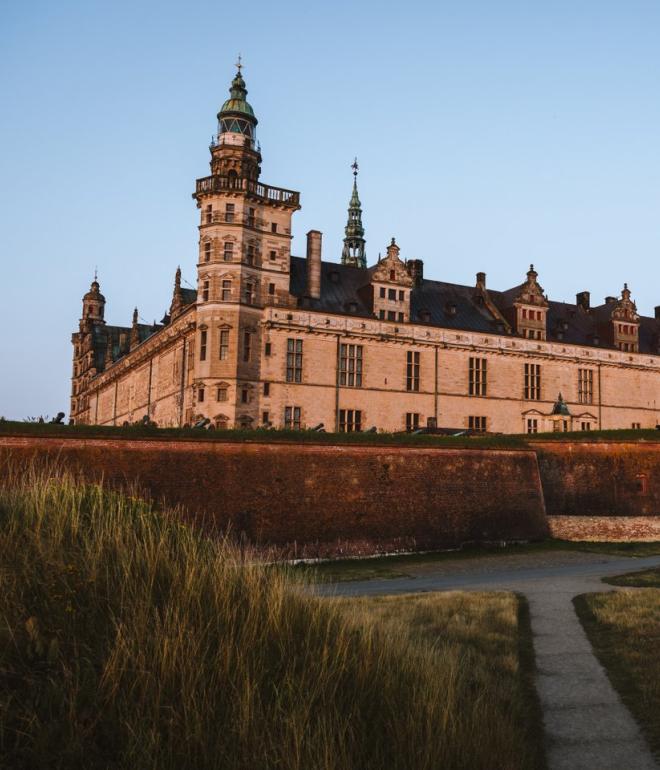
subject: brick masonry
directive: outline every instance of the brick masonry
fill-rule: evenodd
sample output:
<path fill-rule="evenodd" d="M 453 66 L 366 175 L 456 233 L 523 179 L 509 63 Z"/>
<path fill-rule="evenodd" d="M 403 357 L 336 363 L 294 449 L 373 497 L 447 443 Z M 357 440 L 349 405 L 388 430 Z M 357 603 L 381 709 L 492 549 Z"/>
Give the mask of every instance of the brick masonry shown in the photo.
<path fill-rule="evenodd" d="M 305 446 L 290 444 L 244 444 L 197 440 L 191 441 L 0 437 L 0 458 L 56 458 L 72 467 L 81 468 L 89 479 L 101 477 L 113 484 L 136 482 L 154 498 L 185 507 L 188 516 L 201 521 L 205 517 L 221 528 L 244 534 L 252 543 L 271 546 L 289 555 L 309 557 L 455 547 L 467 542 L 541 539 L 548 533 L 535 453 L 531 451 L 475 450 L 401 447 Z"/>
<path fill-rule="evenodd" d="M 526 450 L 421 448 L 415 447 L 230 443 L 215 440 L 67 438 L 0 436 L 0 478 L 8 460 L 56 459 L 94 479 L 101 477 L 112 485 L 138 485 L 149 497 L 182 507 L 187 519 L 204 522 L 291 557 L 324 557 L 398 551 L 450 548 L 466 543 L 541 539 L 549 533 L 567 539 L 660 540 L 660 443 L 618 443 L 538 442 Z"/>

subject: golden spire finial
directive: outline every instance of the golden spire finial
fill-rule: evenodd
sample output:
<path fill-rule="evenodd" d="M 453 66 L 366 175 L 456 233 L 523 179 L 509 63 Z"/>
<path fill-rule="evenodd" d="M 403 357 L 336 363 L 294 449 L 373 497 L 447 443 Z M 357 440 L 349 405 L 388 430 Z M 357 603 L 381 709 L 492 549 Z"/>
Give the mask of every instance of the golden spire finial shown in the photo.
<path fill-rule="evenodd" d="M 239 52 L 236 64 L 236 66 L 240 74 L 243 65 L 242 64 L 242 57 L 240 53 L 241 52 Z"/>

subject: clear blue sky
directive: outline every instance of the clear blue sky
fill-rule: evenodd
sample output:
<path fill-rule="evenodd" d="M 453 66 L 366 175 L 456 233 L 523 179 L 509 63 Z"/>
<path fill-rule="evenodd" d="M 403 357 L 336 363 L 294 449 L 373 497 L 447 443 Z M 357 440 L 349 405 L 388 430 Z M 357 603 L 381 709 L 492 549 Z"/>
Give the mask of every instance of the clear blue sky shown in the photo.
<path fill-rule="evenodd" d="M 424 258 L 427 276 L 471 284 L 477 271 L 486 271 L 489 286 L 500 289 L 518 284 L 533 261 L 545 290 L 555 299 L 573 300 L 576 292 L 589 288 L 596 302 L 629 283 L 641 313 L 649 316 L 660 302 L 660 3 L 611 0 L 400 2 L 183 2 L 8 0 L 0 5 L 0 256 L 2 269 L 0 415 L 16 418 L 68 410 L 71 366 L 70 334 L 76 329 L 83 297 L 97 264 L 109 322 L 129 325 L 135 304 L 145 320 L 160 319 L 169 302 L 177 263 L 190 283 L 195 284 L 197 210 L 190 196 L 195 178 L 208 175 L 208 144 L 240 50 L 251 102 L 258 116 L 265 182 L 302 191 L 302 210 L 295 215 L 293 254 L 304 254 L 304 234 L 312 227 L 324 231 L 324 259 L 339 259 L 351 181 L 350 163 L 357 154 L 370 264 L 394 234 L 405 258 Z"/>

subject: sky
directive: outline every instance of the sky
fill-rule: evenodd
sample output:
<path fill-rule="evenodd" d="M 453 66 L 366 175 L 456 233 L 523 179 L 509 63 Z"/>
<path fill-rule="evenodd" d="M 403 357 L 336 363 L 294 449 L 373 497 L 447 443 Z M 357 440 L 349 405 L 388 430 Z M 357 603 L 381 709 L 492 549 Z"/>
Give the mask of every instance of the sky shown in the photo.
<path fill-rule="evenodd" d="M 552 299 L 573 301 L 578 291 L 591 290 L 593 304 L 629 285 L 642 315 L 652 315 L 660 300 L 658 258 L 660 251 L 660 8 L 659 2 L 463 0 L 426 2 L 353 1 L 222 2 L 5 0 L 0 6 L 0 415 L 14 419 L 68 412 L 72 355 L 71 334 L 76 330 L 84 294 L 97 267 L 109 323 L 129 325 L 134 305 L 147 323 L 161 318 L 171 299 L 174 272 L 180 263 L 187 284 L 195 286 L 198 214 L 191 196 L 196 178 L 208 175 L 209 143 L 240 52 L 251 103 L 259 120 L 263 182 L 300 191 L 302 208 L 294 217 L 292 253 L 304 256 L 307 230 L 323 231 L 323 259 L 339 261 L 352 181 L 350 164 L 357 155 L 369 265 L 395 236 L 403 258 L 424 259 L 426 277 L 471 285 L 482 270 L 491 288 L 504 289 L 521 283 L 531 262 Z"/>

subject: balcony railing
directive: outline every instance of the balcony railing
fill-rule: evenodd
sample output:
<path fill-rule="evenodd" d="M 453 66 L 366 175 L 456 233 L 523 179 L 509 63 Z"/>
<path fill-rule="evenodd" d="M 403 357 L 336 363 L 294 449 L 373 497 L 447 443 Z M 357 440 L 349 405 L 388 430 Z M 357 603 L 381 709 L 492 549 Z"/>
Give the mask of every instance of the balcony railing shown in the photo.
<path fill-rule="evenodd" d="M 298 192 L 270 186 L 253 180 L 225 177 L 215 175 L 196 180 L 196 191 L 193 197 L 203 194 L 228 191 L 245 192 L 264 201 L 277 203 L 284 206 L 299 207 L 299 199 L 300 195 Z"/>

